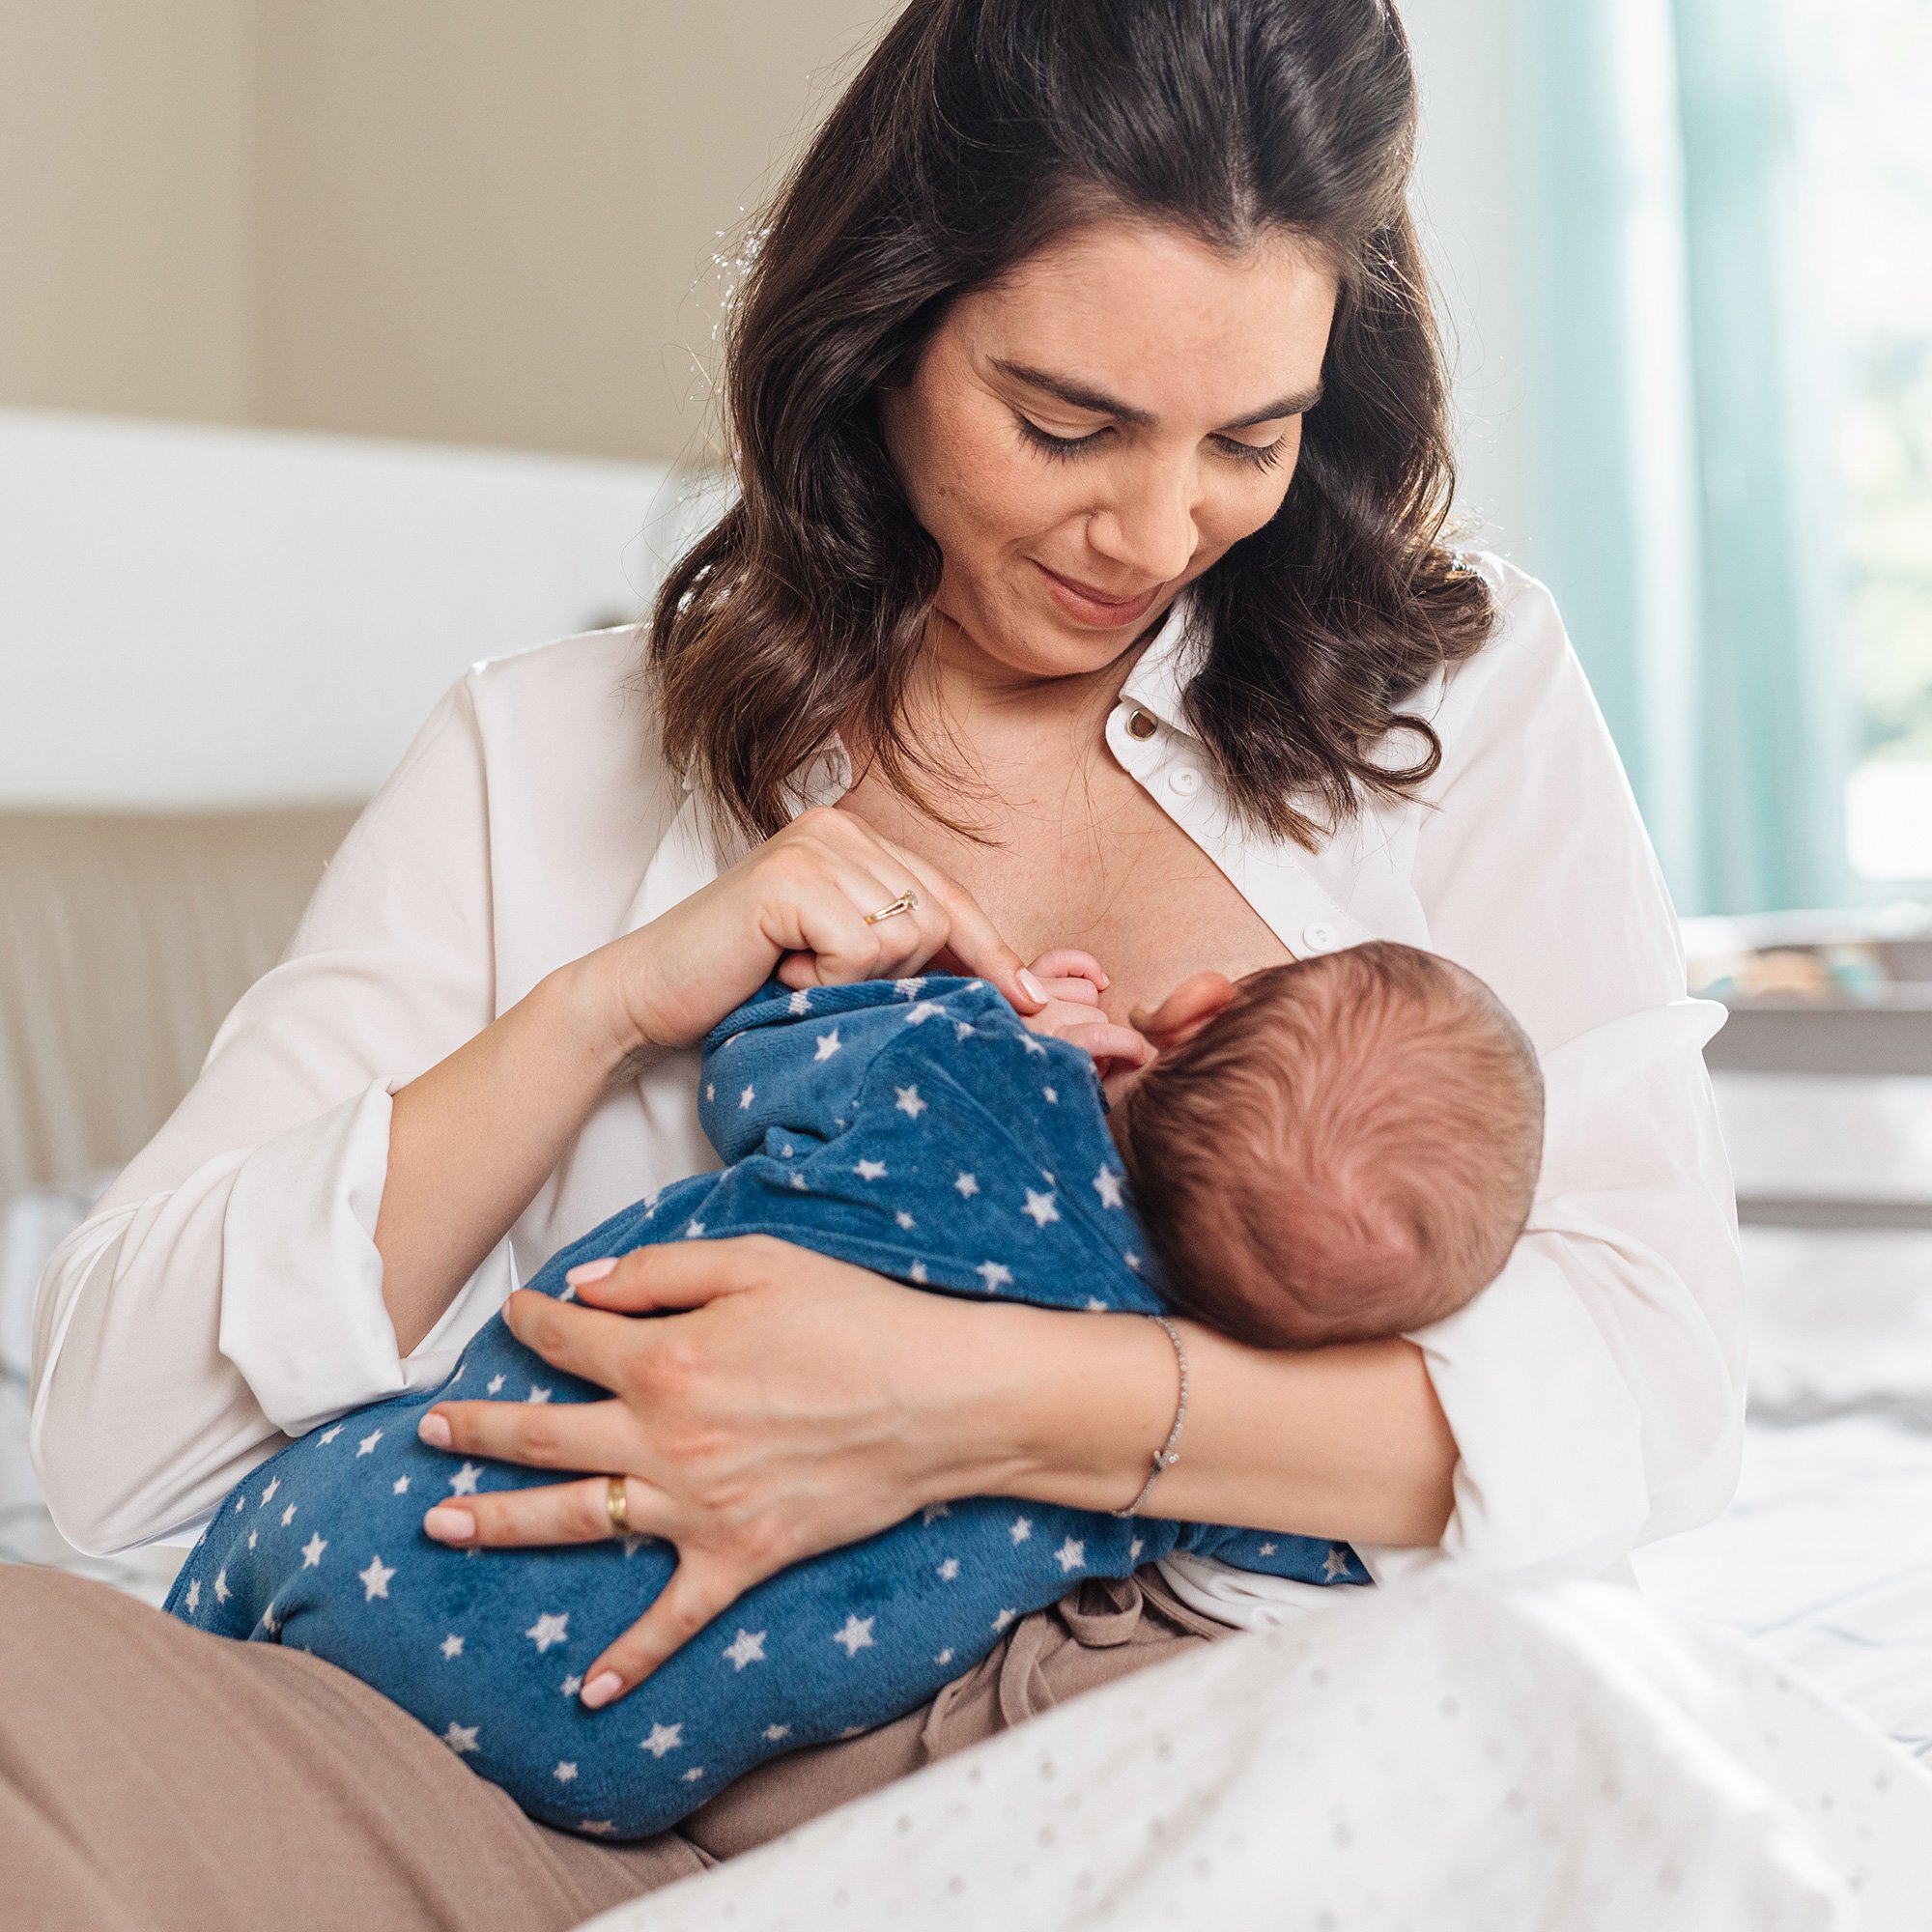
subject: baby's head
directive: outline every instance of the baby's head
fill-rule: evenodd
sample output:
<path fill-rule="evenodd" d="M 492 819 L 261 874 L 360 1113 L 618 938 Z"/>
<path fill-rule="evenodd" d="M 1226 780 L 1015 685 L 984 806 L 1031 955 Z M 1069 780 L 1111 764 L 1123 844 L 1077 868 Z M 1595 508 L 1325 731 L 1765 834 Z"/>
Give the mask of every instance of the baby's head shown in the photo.
<path fill-rule="evenodd" d="M 1306 1347 L 1388 1336 L 1438 1320 L 1464 1305 L 1500 1271 L 1528 1215 L 1540 1167 L 1544 1091 L 1535 1053 L 1515 1020 L 1478 978 L 1440 957 L 1403 945 L 1378 942 L 1253 974 L 1199 1031 L 1161 1053 L 1125 1090 L 1113 1121 L 1148 1236 L 1162 1264 L 1172 1303 L 1237 1338 L 1267 1347 Z"/>

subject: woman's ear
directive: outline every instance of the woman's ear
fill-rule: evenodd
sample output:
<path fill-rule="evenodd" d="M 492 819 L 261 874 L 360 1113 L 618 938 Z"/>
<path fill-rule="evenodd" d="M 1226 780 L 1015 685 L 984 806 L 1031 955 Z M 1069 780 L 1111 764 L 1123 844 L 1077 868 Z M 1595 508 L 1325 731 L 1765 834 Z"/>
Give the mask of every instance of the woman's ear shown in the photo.
<path fill-rule="evenodd" d="M 1135 1009 L 1130 1016 L 1131 1024 L 1161 1051 L 1171 1050 L 1190 1040 L 1232 1003 L 1237 990 L 1234 981 L 1219 972 L 1204 972 L 1192 976 L 1174 988 L 1154 1009 Z"/>

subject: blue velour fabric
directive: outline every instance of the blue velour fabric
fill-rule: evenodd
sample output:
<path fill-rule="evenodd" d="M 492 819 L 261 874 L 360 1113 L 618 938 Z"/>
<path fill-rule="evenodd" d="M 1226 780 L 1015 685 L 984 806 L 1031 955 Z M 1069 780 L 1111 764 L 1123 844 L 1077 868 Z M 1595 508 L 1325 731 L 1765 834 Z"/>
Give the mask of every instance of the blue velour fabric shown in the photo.
<path fill-rule="evenodd" d="M 559 1480 L 555 1472 L 456 1458 L 419 1443 L 415 1423 L 437 1400 L 589 1402 L 605 1394 L 526 1350 L 497 1315 L 477 1333 L 441 1387 L 371 1406 L 292 1443 L 228 1496 L 181 1572 L 166 1606 L 176 1617 L 233 1638 L 290 1643 L 337 1663 L 393 1699 L 547 1825 L 627 1838 L 668 1828 L 748 1769 L 782 1752 L 879 1724 L 915 1708 L 989 1652 L 1014 1619 L 1049 1605 L 1088 1576 L 1122 1576 L 1179 1548 L 1310 1583 L 1367 1583 L 1367 1573 L 1346 1544 L 981 1496 L 929 1509 L 869 1539 L 796 1564 L 751 1590 L 616 1707 L 590 1713 L 576 1698 L 583 1670 L 662 1591 L 677 1560 L 670 1544 L 647 1536 L 568 1548 L 465 1552 L 427 1538 L 420 1518 L 437 1500 Z M 987 983 L 938 977 L 793 992 L 774 983 L 722 1023 L 704 1042 L 701 1119 L 725 1166 L 634 1204 L 549 1261 L 529 1288 L 567 1297 L 567 1268 L 652 1242 L 766 1233 L 931 1291 L 1080 1310 L 1161 1312 L 1158 1277 L 1136 1222 L 1091 1058 L 1073 1046 L 1034 1036 Z"/>

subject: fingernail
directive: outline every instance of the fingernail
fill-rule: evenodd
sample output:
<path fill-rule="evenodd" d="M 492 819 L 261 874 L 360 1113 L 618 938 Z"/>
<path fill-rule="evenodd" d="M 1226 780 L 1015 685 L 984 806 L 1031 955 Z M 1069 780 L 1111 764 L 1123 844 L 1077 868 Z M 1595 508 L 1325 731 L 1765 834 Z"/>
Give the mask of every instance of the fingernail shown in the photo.
<path fill-rule="evenodd" d="M 579 1286 L 600 1280 L 613 1272 L 618 1261 L 613 1257 L 607 1257 L 580 1264 L 567 1271 L 565 1279 L 572 1286 Z"/>
<path fill-rule="evenodd" d="M 590 1709 L 600 1708 L 611 1701 L 623 1690 L 623 1680 L 614 1671 L 603 1671 L 587 1682 L 582 1690 L 581 1702 Z"/>
<path fill-rule="evenodd" d="M 430 1446 L 441 1449 L 449 1449 L 452 1443 L 452 1433 L 446 1417 L 438 1412 L 432 1411 L 424 1415 L 419 1422 L 417 1432 L 419 1439 Z"/>
<path fill-rule="evenodd" d="M 1037 978 L 1027 968 L 1022 968 L 1017 972 L 1016 979 L 1023 991 L 1031 998 L 1042 1005 L 1046 1004 L 1047 996 L 1043 987 Z"/>
<path fill-rule="evenodd" d="M 446 1505 L 439 1505 L 428 1512 L 423 1522 L 424 1531 L 436 1540 L 452 1544 L 467 1543 L 474 1539 L 476 1528 L 475 1520 L 469 1511 Z"/>

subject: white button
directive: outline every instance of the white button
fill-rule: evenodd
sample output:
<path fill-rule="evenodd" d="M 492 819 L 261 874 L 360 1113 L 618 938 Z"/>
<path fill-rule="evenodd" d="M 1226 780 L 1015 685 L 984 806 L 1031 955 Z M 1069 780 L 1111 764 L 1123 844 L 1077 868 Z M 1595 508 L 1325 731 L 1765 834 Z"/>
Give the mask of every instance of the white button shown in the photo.
<path fill-rule="evenodd" d="M 1201 782 L 1201 773 L 1195 768 L 1183 765 L 1175 768 L 1168 774 L 1167 782 L 1172 790 L 1180 796 L 1190 796 L 1198 790 Z"/>
<path fill-rule="evenodd" d="M 1339 935 L 1334 927 L 1324 923 L 1314 923 L 1303 928 L 1301 939 L 1304 946 L 1311 953 L 1324 953 L 1336 950 L 1340 942 Z"/>

